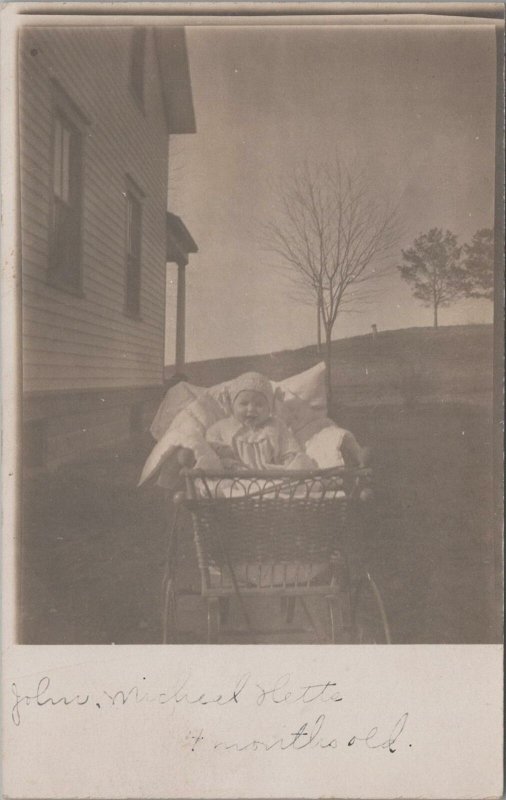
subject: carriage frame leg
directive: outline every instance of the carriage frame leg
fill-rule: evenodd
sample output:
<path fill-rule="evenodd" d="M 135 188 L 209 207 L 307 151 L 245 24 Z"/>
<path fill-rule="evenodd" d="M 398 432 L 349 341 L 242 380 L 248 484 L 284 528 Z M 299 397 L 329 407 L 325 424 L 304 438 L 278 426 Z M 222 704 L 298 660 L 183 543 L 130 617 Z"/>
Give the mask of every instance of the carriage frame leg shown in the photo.
<path fill-rule="evenodd" d="M 173 644 L 177 643 L 177 598 L 175 584 L 175 578 L 172 576 L 167 576 L 164 582 L 163 591 L 163 605 L 162 624 L 163 644 Z"/>
<path fill-rule="evenodd" d="M 216 644 L 219 640 L 221 624 L 220 615 L 220 597 L 208 597 L 207 602 L 207 623 L 208 633 L 207 638 L 208 644 Z"/>
<path fill-rule="evenodd" d="M 172 644 L 177 643 L 178 639 L 177 620 L 177 597 L 176 582 L 178 550 L 178 530 L 180 507 L 176 506 L 172 520 L 169 536 L 169 542 L 167 552 L 165 572 L 162 584 L 162 640 L 163 644 Z"/>
<path fill-rule="evenodd" d="M 350 592 L 346 589 L 336 594 L 330 594 L 326 596 L 327 603 L 330 621 L 330 639 L 333 644 L 339 643 L 346 644 L 350 643 L 352 639 L 352 627 L 351 604 Z"/>
<path fill-rule="evenodd" d="M 352 602 L 352 621 L 354 637 L 354 642 L 360 644 L 392 644 L 391 632 L 383 600 L 377 585 L 372 576 L 369 572 L 365 572 L 359 579 L 353 593 Z"/>

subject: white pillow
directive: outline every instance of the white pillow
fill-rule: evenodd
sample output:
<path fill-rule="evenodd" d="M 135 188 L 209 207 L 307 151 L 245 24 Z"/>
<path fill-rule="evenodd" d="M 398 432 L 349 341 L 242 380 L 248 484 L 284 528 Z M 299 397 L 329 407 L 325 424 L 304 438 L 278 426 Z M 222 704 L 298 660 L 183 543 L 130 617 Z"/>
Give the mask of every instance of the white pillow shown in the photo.
<path fill-rule="evenodd" d="M 220 469 L 221 463 L 217 455 L 207 442 L 205 438 L 205 430 L 195 414 L 191 414 L 191 406 L 178 414 L 169 428 L 155 445 L 145 463 L 139 481 L 139 486 L 148 480 L 159 471 L 162 465 L 166 467 L 164 479 L 160 485 L 167 486 L 172 485 L 179 474 L 180 467 L 177 461 L 177 453 L 180 448 L 186 448 L 192 450 L 197 460 L 197 465 L 209 470 Z"/>
<path fill-rule="evenodd" d="M 165 477 L 162 477 L 161 485 L 168 486 L 173 484 L 179 470 L 176 457 L 179 447 L 188 447 L 194 451 L 198 465 L 205 469 L 219 468 L 219 463 L 214 463 L 216 456 L 206 441 L 205 434 L 211 424 L 231 414 L 229 391 L 230 380 L 207 389 L 182 382 L 169 389 L 155 417 L 150 430 L 157 442 L 145 463 L 138 485 L 144 483 L 164 466 Z M 325 365 L 321 363 L 314 367 L 278 383 L 272 382 L 275 393 L 275 410 L 295 433 L 302 447 L 306 448 L 309 441 L 321 431 L 333 426 L 332 422 L 325 417 L 326 406 L 325 397 Z"/>
<path fill-rule="evenodd" d="M 326 416 L 327 412 L 325 380 L 325 365 L 323 361 L 313 367 L 303 372 L 286 379 L 278 383 L 273 383 L 274 388 L 278 387 L 283 391 L 291 393 L 309 404 L 311 408 L 321 412 L 321 416 Z"/>
<path fill-rule="evenodd" d="M 177 414 L 185 408 L 197 398 L 205 392 L 205 388 L 192 385 L 184 381 L 181 381 L 169 389 L 161 403 L 150 427 L 150 432 L 155 440 L 159 440 L 168 429 Z"/>

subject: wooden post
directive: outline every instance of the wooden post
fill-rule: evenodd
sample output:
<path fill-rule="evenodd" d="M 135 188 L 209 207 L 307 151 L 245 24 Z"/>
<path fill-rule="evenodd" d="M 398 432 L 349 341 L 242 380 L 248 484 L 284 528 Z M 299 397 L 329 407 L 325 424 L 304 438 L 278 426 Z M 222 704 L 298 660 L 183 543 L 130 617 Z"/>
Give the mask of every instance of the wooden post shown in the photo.
<path fill-rule="evenodd" d="M 185 364 L 185 306 L 186 302 L 185 279 L 185 263 L 178 263 L 177 294 L 176 332 L 176 347 L 175 368 L 176 374 L 183 373 Z"/>

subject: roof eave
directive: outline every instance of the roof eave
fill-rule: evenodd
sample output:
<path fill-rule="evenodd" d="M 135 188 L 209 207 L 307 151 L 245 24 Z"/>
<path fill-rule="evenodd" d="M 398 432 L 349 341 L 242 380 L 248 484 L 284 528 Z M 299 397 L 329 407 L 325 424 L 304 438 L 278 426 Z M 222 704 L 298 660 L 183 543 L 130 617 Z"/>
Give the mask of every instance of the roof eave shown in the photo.
<path fill-rule="evenodd" d="M 196 132 L 196 126 L 186 42 L 184 27 L 170 26 L 155 28 L 154 34 L 161 79 L 165 114 L 169 134 L 187 134 Z"/>

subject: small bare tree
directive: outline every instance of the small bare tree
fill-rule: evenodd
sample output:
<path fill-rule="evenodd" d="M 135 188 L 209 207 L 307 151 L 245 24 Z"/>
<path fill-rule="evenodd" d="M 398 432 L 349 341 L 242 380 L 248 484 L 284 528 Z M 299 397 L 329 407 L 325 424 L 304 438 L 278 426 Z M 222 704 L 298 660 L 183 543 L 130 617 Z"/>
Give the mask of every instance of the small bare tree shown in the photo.
<path fill-rule="evenodd" d="M 385 202 L 372 199 L 365 173 L 351 172 L 336 160 L 329 163 L 312 164 L 305 162 L 280 184 L 277 194 L 277 205 L 272 220 L 265 227 L 264 245 L 279 257 L 279 264 L 296 288 L 295 299 L 316 305 L 318 325 L 322 324 L 325 337 L 326 390 L 329 409 L 332 397 L 332 334 L 338 314 L 347 311 L 363 309 L 364 304 L 371 301 L 374 290 L 371 284 L 390 270 L 386 259 L 399 239 L 399 221 L 397 212 Z"/>

